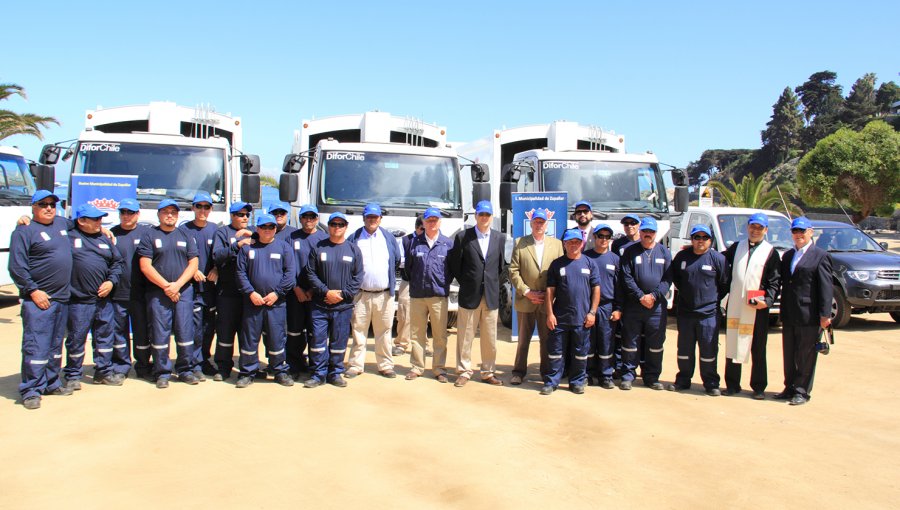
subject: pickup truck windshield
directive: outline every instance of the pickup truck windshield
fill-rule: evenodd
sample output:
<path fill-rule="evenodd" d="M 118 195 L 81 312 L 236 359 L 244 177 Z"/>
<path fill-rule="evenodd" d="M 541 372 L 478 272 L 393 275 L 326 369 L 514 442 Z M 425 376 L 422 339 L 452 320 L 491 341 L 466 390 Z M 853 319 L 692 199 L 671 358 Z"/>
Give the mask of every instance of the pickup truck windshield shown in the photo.
<path fill-rule="evenodd" d="M 747 238 L 747 226 L 750 214 L 731 214 L 729 215 L 720 215 L 717 219 L 722 236 L 723 245 L 727 247 L 736 242 Z M 768 216 L 769 222 L 768 231 L 766 237 L 767 241 L 777 249 L 783 252 L 792 248 L 793 246 L 790 229 L 790 223 L 787 219 L 780 216 L 772 216 Z"/>
<path fill-rule="evenodd" d="M 326 204 L 364 204 L 368 202 L 377 202 L 383 206 L 408 207 L 417 208 L 436 207 L 444 209 L 461 209 L 461 193 L 456 160 L 450 157 L 364 152 L 327 151 L 322 155 L 321 166 L 320 200 Z"/>
<path fill-rule="evenodd" d="M 117 143 L 79 142 L 73 173 L 127 175 L 138 175 L 137 199 L 142 200 L 159 200 L 167 197 L 190 202 L 195 193 L 201 190 L 209 193 L 215 203 L 225 202 L 225 150 L 215 148 L 131 143 Z"/>
<path fill-rule="evenodd" d="M 594 210 L 611 211 L 626 211 L 668 213 L 667 198 L 661 172 L 657 166 L 639 163 L 593 161 L 541 161 L 542 190 L 547 191 L 569 191 L 569 209 L 576 202 L 582 200 L 590 202 Z"/>
<path fill-rule="evenodd" d="M 27 165 L 22 157 L 15 155 L 0 153 L 0 205 L 29 205 L 31 197 L 35 191 L 35 185 Z"/>
<path fill-rule="evenodd" d="M 873 251 L 880 252 L 885 250 L 867 235 L 856 228 L 848 225 L 847 227 L 814 227 L 815 235 L 815 242 L 816 246 L 830 252 L 865 251 Z"/>

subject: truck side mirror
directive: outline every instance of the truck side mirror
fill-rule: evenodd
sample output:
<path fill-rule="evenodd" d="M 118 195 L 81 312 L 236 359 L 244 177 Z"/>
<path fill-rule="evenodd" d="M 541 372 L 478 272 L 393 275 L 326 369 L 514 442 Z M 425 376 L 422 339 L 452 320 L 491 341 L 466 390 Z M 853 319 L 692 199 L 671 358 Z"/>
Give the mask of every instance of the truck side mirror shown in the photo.
<path fill-rule="evenodd" d="M 672 172 L 672 181 L 675 186 L 688 186 L 688 177 L 686 171 L 682 169 L 673 169 Z"/>
<path fill-rule="evenodd" d="M 256 204 L 260 202 L 261 188 L 260 176 L 258 174 L 245 174 L 241 176 L 241 201 L 253 204 Z"/>
<path fill-rule="evenodd" d="M 39 163 L 46 165 L 54 165 L 58 162 L 61 152 L 61 148 L 57 146 L 52 144 L 48 144 L 43 147 L 40 154 L 39 159 Z"/>
<path fill-rule="evenodd" d="M 687 211 L 690 199 L 689 198 L 689 192 L 687 186 L 675 186 L 674 202 L 675 212 L 683 213 Z"/>
<path fill-rule="evenodd" d="M 516 183 L 520 179 L 521 173 L 519 166 L 512 163 L 507 164 L 503 165 L 501 170 L 502 174 L 502 182 L 511 182 Z"/>
<path fill-rule="evenodd" d="M 491 196 L 490 184 L 486 182 L 473 182 L 472 186 L 473 186 L 472 194 L 473 204 L 476 204 L 481 201 L 490 201 Z"/>
<path fill-rule="evenodd" d="M 514 191 L 516 184 L 512 182 L 507 182 L 505 181 L 500 183 L 499 196 L 500 206 L 501 210 L 507 211 L 512 209 L 512 192 Z"/>
<path fill-rule="evenodd" d="M 283 173 L 279 179 L 279 200 L 285 202 L 291 203 L 297 200 L 299 189 L 299 176 L 295 173 Z"/>
<path fill-rule="evenodd" d="M 489 166 L 483 163 L 473 163 L 471 166 L 471 174 L 473 183 L 485 183 L 490 181 L 490 177 Z"/>
<path fill-rule="evenodd" d="M 35 181 L 36 189 L 43 189 L 53 191 L 55 186 L 55 170 L 52 166 L 40 164 L 33 164 L 29 165 L 31 173 Z"/>
<path fill-rule="evenodd" d="M 240 168 L 241 174 L 248 175 L 258 175 L 260 171 L 260 159 L 258 155 L 240 155 Z M 249 203 L 254 203 L 259 201 L 251 201 L 243 200 Z"/>
<path fill-rule="evenodd" d="M 299 173 L 306 163 L 306 159 L 296 154 L 289 154 L 284 157 L 282 172 L 289 174 Z"/>

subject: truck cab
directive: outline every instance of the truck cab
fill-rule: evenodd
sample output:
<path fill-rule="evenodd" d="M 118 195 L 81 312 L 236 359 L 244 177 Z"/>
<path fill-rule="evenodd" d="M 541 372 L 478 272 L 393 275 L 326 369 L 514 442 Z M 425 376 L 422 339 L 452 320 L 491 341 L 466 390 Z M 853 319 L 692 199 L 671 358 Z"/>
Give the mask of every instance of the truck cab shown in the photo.
<path fill-rule="evenodd" d="M 9 262 L 11 233 L 16 227 L 16 220 L 22 216 L 32 216 L 31 198 L 36 190 L 36 186 L 28 164 L 20 150 L 16 147 L 0 146 L 0 207 L 0 251 L 0 285 L 8 285 L 13 283 L 7 269 Z"/>

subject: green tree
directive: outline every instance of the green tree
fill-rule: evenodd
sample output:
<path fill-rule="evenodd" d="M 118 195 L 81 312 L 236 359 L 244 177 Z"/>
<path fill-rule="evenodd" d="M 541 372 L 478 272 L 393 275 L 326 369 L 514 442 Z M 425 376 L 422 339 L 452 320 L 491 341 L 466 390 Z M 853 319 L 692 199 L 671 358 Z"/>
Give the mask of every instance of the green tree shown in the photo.
<path fill-rule="evenodd" d="M 872 121 L 859 132 L 844 128 L 820 141 L 800 162 L 797 173 L 801 196 L 808 203 L 818 205 L 833 205 L 836 200 L 847 200 L 858 213 L 854 219 L 858 221 L 878 211 L 893 211 L 894 205 L 900 201 L 900 134 L 883 121 Z"/>
<path fill-rule="evenodd" d="M 778 191 L 769 185 L 763 177 L 757 177 L 747 174 L 739 183 L 730 177 L 727 182 L 716 180 L 711 181 L 707 184 L 719 193 L 726 205 L 734 207 L 744 207 L 758 209 L 766 209 L 785 210 L 784 204 Z M 786 201 L 794 195 L 793 189 L 781 189 Z M 799 212 L 796 207 L 788 201 L 788 207 L 791 213 Z"/>
<path fill-rule="evenodd" d="M 802 117 L 800 111 L 800 103 L 797 97 L 790 88 L 786 87 L 778 100 L 773 106 L 773 113 L 766 129 L 761 134 L 763 149 L 770 153 L 772 159 L 776 164 L 780 164 L 790 157 L 791 150 L 800 147 L 800 134 L 803 127 Z"/>
<path fill-rule="evenodd" d="M 60 124 L 54 117 L 46 117 L 28 113 L 22 114 L 18 114 L 6 109 L 0 109 L 0 141 L 14 135 L 29 135 L 37 137 L 39 139 L 44 139 L 40 129 L 46 128 L 49 124 Z M 0 84 L 0 101 L 5 100 L 14 95 L 17 95 L 23 98 L 27 98 L 24 88 L 18 85 L 5 83 L 7 84 Z"/>
<path fill-rule="evenodd" d="M 879 114 L 883 115 L 890 114 L 892 104 L 900 100 L 900 88 L 894 81 L 889 81 L 881 84 L 876 92 L 876 101 L 878 112 Z"/>
<path fill-rule="evenodd" d="M 842 87 L 835 84 L 836 73 L 829 71 L 821 71 L 811 75 L 805 83 L 795 88 L 803 107 L 803 115 L 806 122 L 802 135 L 802 149 L 808 150 L 815 146 L 816 142 L 840 128 L 840 116 L 843 105 Z"/>
<path fill-rule="evenodd" d="M 873 73 L 867 73 L 856 81 L 851 89 L 851 91 L 844 103 L 844 107 L 841 113 L 841 118 L 844 123 L 855 129 L 861 129 L 874 117 L 878 110 L 875 87 L 876 75 Z"/>

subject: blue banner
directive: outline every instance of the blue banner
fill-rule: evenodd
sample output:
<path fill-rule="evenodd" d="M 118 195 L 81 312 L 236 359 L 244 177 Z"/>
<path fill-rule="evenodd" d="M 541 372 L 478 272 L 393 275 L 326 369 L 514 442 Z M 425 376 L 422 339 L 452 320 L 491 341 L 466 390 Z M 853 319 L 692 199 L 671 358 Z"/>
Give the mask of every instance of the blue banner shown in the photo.
<path fill-rule="evenodd" d="M 72 210 L 85 203 L 90 203 L 99 209 L 110 214 L 105 219 L 104 223 L 116 223 L 118 219 L 117 212 L 119 203 L 126 198 L 136 199 L 138 177 L 134 175 L 75 174 L 74 174 L 71 177 L 71 193 L 72 201 L 71 206 Z"/>

